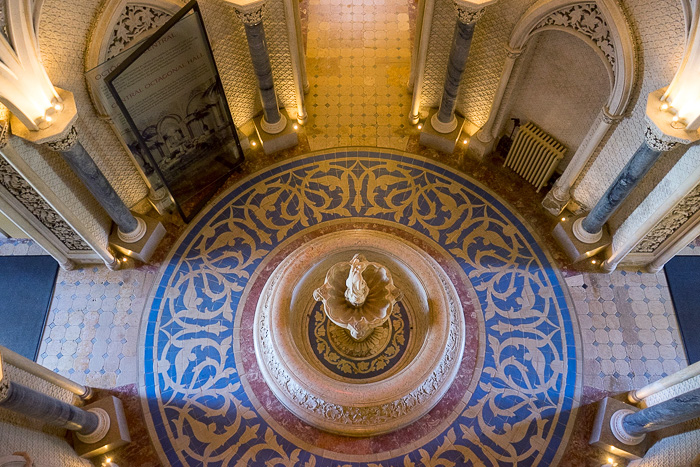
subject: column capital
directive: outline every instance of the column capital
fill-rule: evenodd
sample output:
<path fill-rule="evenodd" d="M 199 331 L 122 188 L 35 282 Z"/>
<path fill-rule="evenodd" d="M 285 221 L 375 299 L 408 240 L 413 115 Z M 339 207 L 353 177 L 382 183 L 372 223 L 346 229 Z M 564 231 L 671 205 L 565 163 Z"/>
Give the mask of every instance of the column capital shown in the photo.
<path fill-rule="evenodd" d="M 454 0 L 454 6 L 458 17 L 458 21 L 465 24 L 470 24 L 475 23 L 484 15 L 484 7 L 496 3 L 498 0 Z"/>
<path fill-rule="evenodd" d="M 670 151 L 678 145 L 680 141 L 674 138 L 670 138 L 662 132 L 654 125 L 650 125 L 646 128 L 644 137 L 646 145 L 650 148 L 656 151 L 663 152 Z"/>
<path fill-rule="evenodd" d="M 64 152 L 69 150 L 73 147 L 78 143 L 78 134 L 75 126 L 71 126 L 68 130 L 57 138 L 53 140 L 45 142 L 46 146 L 55 151 L 60 152 Z"/>
<path fill-rule="evenodd" d="M 516 59 L 524 52 L 525 48 L 525 47 L 518 49 L 511 47 L 510 44 L 506 44 L 505 48 L 507 53 L 507 57 L 510 59 Z"/>
<path fill-rule="evenodd" d="M 249 26 L 255 25 L 261 23 L 263 19 L 265 4 L 265 0 L 226 0 L 232 4 L 238 17 L 244 25 Z"/>
<path fill-rule="evenodd" d="M 616 122 L 622 119 L 624 117 L 621 115 L 615 115 L 611 114 L 607 106 L 604 106 L 602 110 L 602 121 L 608 125 L 611 125 Z"/>

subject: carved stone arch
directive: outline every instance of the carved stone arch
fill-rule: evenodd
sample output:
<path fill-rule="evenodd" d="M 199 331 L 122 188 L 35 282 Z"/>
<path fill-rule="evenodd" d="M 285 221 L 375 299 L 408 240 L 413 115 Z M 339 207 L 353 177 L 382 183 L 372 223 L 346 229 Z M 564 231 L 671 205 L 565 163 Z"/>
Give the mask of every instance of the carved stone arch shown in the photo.
<path fill-rule="evenodd" d="M 525 14 L 517 23 L 511 35 L 509 47 L 515 50 L 522 50 L 533 35 L 548 29 L 557 29 L 572 33 L 593 47 L 597 54 L 602 58 L 607 68 L 612 71 L 611 92 L 606 105 L 607 111 L 612 116 L 623 116 L 631 99 L 636 75 L 636 51 L 632 33 L 625 14 L 615 0 L 578 1 L 566 0 L 539 0 L 527 10 Z"/>
<path fill-rule="evenodd" d="M 88 44 L 85 56 L 85 71 L 90 70 L 116 55 L 125 49 L 131 44 L 140 40 L 146 36 L 150 30 L 163 24 L 179 10 L 182 5 L 176 1 L 164 0 L 105 0 L 100 7 L 97 14 L 88 39 Z M 92 101 L 100 117 L 107 119 L 109 118 L 98 96 L 98 92 L 88 79 L 88 87 Z"/>

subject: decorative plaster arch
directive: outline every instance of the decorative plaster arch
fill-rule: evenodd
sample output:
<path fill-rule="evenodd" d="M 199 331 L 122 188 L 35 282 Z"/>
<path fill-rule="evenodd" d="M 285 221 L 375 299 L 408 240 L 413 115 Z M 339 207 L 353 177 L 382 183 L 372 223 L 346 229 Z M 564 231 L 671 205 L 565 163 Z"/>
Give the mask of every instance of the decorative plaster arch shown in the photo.
<path fill-rule="evenodd" d="M 637 77 L 637 53 L 630 25 L 624 12 L 616 0 L 538 0 L 525 13 L 515 26 L 508 44 L 508 49 L 515 52 L 512 61 L 516 60 L 530 39 L 540 32 L 554 29 L 568 32 L 581 39 L 595 50 L 608 70 L 611 86 L 609 97 L 583 143 L 577 150 L 561 176 L 543 202 L 543 206 L 553 214 L 558 215 L 568 203 L 572 185 L 615 121 L 621 119 L 628 109 Z M 496 97 L 489 122 L 491 126 L 485 129 L 491 138 L 499 133 L 507 104 L 500 104 L 501 95 Z M 500 88 L 505 93 L 506 87 L 512 86 L 510 72 L 503 74 Z M 587 14 L 592 21 L 583 21 Z M 509 69 L 513 69 L 512 62 Z"/>
<path fill-rule="evenodd" d="M 626 110 L 630 100 L 636 76 L 636 48 L 628 22 L 624 13 L 617 2 L 613 0 L 574 1 L 570 0 L 539 0 L 529 8 L 513 29 L 509 43 L 509 47 L 514 50 L 522 50 L 533 35 L 548 29 L 555 29 L 569 32 L 582 39 L 595 50 L 611 73 L 611 92 L 606 105 L 607 112 L 614 116 L 622 116 Z M 595 30 L 581 26 L 572 13 L 579 13 L 584 5 L 596 6 L 602 16 L 595 18 L 607 26 L 607 37 L 600 37 Z"/>
<path fill-rule="evenodd" d="M 182 4 L 168 0 L 106 0 L 100 7 L 88 38 L 88 44 L 85 56 L 85 71 L 91 70 L 119 53 L 133 43 L 137 42 L 148 35 L 153 28 L 161 25 L 181 8 Z M 87 84 L 93 104 L 99 116 L 105 119 L 110 119 L 99 98 L 99 92 L 88 79 Z M 131 19 L 131 30 L 127 25 Z"/>

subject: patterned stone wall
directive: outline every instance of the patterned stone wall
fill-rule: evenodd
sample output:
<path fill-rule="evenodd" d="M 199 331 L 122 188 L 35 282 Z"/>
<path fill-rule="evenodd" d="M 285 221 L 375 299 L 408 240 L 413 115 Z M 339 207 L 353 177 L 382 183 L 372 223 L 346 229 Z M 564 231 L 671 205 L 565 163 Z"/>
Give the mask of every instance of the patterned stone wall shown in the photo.
<path fill-rule="evenodd" d="M 16 198 L 31 214 L 55 236 L 68 250 L 75 251 L 90 251 L 91 249 L 80 237 L 53 209 L 9 163 L 0 157 L 0 185 Z"/>
<path fill-rule="evenodd" d="M 72 214 L 74 219 L 78 219 L 82 225 L 74 224 L 75 228 L 92 244 L 106 247 L 108 243 L 108 235 L 111 224 L 111 219 L 58 153 L 52 151 L 44 147 L 38 147 L 19 138 L 12 136 L 9 143 L 20 155 L 22 161 L 31 168 L 44 185 L 45 190 L 51 190 L 62 207 L 56 205 L 56 209 L 64 215 L 68 213 Z M 44 190 L 39 190 L 44 194 Z"/>

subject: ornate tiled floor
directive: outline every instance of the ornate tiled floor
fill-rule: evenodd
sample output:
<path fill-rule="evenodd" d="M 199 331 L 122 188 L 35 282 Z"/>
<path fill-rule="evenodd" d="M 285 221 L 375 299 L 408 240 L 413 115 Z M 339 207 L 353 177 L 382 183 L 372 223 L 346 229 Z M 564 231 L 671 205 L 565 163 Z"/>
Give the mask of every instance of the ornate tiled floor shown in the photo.
<path fill-rule="evenodd" d="M 448 461 L 464 465 L 551 465 L 558 457 L 572 424 L 582 382 L 580 346 L 565 287 L 548 258 L 522 220 L 492 194 L 458 172 L 419 157 L 386 151 L 360 149 L 322 152 L 275 165 L 235 186 L 194 221 L 165 264 L 154 287 L 153 302 L 144 317 L 142 389 L 153 436 L 164 459 L 173 465 L 264 465 L 268 462 L 316 465 L 384 463 L 390 465 L 425 465 Z M 321 432 L 292 417 L 270 394 L 260 376 L 253 350 L 252 320 L 261 286 L 276 264 L 294 244 L 334 231 L 362 226 L 400 236 L 406 241 L 430 245 L 455 284 L 467 283 L 457 287 L 467 318 L 478 321 L 479 332 L 471 332 L 459 376 L 441 402 L 422 420 L 400 431 L 377 437 L 353 439 Z"/>

